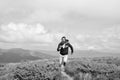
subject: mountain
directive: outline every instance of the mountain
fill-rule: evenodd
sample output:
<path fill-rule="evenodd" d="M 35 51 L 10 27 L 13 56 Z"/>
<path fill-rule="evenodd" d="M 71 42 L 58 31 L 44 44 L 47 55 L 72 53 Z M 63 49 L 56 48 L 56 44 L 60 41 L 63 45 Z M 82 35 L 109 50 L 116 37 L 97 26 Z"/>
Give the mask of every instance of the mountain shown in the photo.
<path fill-rule="evenodd" d="M 76 50 L 73 56 L 74 57 L 119 57 L 120 55 L 120 53 L 118 52 L 113 52 L 103 51 L 89 50 Z"/>
<path fill-rule="evenodd" d="M 23 61 L 28 60 L 32 60 L 45 59 L 52 58 L 53 56 L 43 53 L 39 51 L 26 50 L 24 49 L 18 48 L 14 48 L 12 49 L 0 49 L 0 63 L 11 63 Z"/>
<path fill-rule="evenodd" d="M 69 57 L 79 58 L 82 57 L 119 57 L 120 56 L 120 52 L 110 51 L 104 51 L 90 50 L 74 50 L 74 51 L 73 55 L 70 54 L 70 50 L 69 53 L 70 56 Z M 48 51 L 42 50 L 42 52 L 43 52 L 50 55 L 54 56 L 59 57 L 59 52 L 55 51 Z"/>

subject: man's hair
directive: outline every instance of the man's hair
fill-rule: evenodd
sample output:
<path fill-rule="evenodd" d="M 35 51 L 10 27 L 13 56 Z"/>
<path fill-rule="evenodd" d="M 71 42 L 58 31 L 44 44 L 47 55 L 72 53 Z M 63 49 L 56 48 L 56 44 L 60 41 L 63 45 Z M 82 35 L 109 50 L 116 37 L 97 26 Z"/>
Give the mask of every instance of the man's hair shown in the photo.
<path fill-rule="evenodd" d="M 66 40 L 66 37 L 64 35 L 61 39 L 65 38 Z"/>
<path fill-rule="evenodd" d="M 66 42 L 69 42 L 68 38 L 67 40 L 66 38 Z"/>

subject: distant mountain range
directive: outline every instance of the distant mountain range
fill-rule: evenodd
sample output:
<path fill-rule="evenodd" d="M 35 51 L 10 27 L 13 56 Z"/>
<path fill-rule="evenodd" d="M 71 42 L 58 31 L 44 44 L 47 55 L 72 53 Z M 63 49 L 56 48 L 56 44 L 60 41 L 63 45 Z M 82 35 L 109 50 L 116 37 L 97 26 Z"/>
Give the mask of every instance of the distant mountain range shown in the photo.
<path fill-rule="evenodd" d="M 29 60 L 33 60 L 44 59 L 59 58 L 59 52 L 55 51 L 50 51 L 42 50 L 38 51 L 37 49 L 37 51 L 24 49 L 20 48 L 15 48 L 11 49 L 0 49 L 0 63 L 12 63 L 24 61 Z M 68 57 L 72 57 L 76 58 L 85 57 L 107 57 L 105 56 L 119 57 L 120 55 L 119 51 L 118 53 L 112 52 L 104 52 L 100 51 L 88 50 L 75 50 L 73 55 Z"/>
<path fill-rule="evenodd" d="M 43 53 L 39 51 L 27 50 L 19 48 L 15 48 L 11 49 L 0 49 L 0 63 L 11 63 L 24 61 L 28 60 L 32 60 L 45 59 L 53 58 L 53 56 Z"/>
<path fill-rule="evenodd" d="M 115 52 L 111 51 L 107 52 L 109 51 L 102 51 L 88 50 L 79 50 L 75 51 L 75 52 L 73 56 L 76 57 L 120 57 L 120 52 Z"/>
<path fill-rule="evenodd" d="M 109 51 L 104 51 L 90 50 L 74 50 L 74 52 L 72 56 L 69 56 L 70 57 L 78 58 L 83 57 L 120 57 L 120 52 L 111 51 L 107 52 Z M 47 54 L 59 57 L 59 52 L 55 51 L 41 51 Z M 70 55 L 70 51 L 69 50 L 69 55 Z"/>

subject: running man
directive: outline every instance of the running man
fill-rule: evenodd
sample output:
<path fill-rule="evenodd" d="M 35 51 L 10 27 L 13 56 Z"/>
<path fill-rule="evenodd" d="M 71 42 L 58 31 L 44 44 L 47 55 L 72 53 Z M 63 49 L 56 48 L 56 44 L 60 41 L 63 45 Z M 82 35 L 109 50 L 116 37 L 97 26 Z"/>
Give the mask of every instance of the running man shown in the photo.
<path fill-rule="evenodd" d="M 70 45 L 69 40 L 67 40 L 65 36 L 61 38 L 61 41 L 58 45 L 57 51 L 60 51 L 60 66 L 62 67 L 63 66 L 64 67 L 66 65 L 68 58 L 69 47 L 71 50 L 71 54 L 73 54 L 73 48 L 71 44 Z"/>

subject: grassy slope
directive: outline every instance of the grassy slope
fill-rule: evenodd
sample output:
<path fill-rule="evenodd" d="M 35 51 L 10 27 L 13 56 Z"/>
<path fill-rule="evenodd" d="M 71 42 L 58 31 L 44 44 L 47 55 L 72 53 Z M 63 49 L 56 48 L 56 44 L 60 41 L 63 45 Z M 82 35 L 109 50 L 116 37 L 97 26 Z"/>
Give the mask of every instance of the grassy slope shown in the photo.
<path fill-rule="evenodd" d="M 49 59 L 54 57 L 47 54 L 45 54 L 41 52 L 29 50 L 27 50 L 19 48 L 14 48 L 12 49 L 5 49 L 7 50 L 0 49 L 0 55 L 1 53 L 0 58 L 0 63 L 7 63 L 20 62 L 26 60 L 32 60 L 45 59 Z"/>
<path fill-rule="evenodd" d="M 82 79 L 91 80 L 120 80 L 120 59 L 118 58 L 106 57 L 102 57 L 104 58 L 76 58 L 70 59 L 68 64 L 67 65 L 65 69 L 66 74 L 67 74 L 72 77 L 73 77 L 74 80 L 84 80 Z M 25 62 L 13 64 L 8 64 L 0 67 L 0 80 L 4 79 L 5 80 L 13 80 L 18 78 L 18 80 L 67 80 L 66 78 L 62 76 L 60 72 L 60 68 L 58 62 L 58 60 L 54 59 L 49 60 L 45 59 L 47 60 L 40 60 L 29 62 Z"/>

